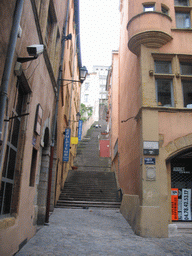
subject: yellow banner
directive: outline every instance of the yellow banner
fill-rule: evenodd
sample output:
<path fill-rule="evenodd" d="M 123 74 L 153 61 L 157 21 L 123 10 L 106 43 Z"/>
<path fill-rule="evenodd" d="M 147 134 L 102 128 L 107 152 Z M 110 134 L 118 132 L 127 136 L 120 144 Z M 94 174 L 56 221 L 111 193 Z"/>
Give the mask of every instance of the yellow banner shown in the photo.
<path fill-rule="evenodd" d="M 78 144 L 78 137 L 71 137 L 71 144 Z"/>

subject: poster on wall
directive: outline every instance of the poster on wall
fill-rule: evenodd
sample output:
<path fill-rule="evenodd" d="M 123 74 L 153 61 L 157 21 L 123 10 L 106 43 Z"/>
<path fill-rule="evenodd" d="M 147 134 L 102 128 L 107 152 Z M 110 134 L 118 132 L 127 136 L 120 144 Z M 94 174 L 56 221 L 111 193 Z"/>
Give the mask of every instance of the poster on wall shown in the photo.
<path fill-rule="evenodd" d="M 172 214 L 172 220 L 176 221 L 177 219 L 178 221 L 178 189 L 176 188 L 172 188 L 171 191 L 171 198 Z"/>
<path fill-rule="evenodd" d="M 188 221 L 191 220 L 191 189 L 182 189 L 182 220 Z"/>
<path fill-rule="evenodd" d="M 179 189 L 178 192 L 178 220 L 182 220 L 182 189 Z"/>
<path fill-rule="evenodd" d="M 175 221 L 179 220 L 182 221 L 191 221 L 191 189 L 182 189 L 172 188 L 171 190 L 171 194 L 172 212 L 172 220 Z"/>

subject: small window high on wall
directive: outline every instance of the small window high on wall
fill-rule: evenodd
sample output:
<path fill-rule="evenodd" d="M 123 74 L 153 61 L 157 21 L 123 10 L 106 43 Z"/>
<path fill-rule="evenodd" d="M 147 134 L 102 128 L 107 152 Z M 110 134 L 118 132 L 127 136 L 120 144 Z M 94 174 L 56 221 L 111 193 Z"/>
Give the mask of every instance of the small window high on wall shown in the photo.
<path fill-rule="evenodd" d="M 174 0 L 175 7 L 176 6 L 189 6 L 189 1 L 187 0 Z"/>
<path fill-rule="evenodd" d="M 155 11 L 155 4 L 144 4 L 143 6 L 143 10 L 144 12 L 148 12 Z"/>

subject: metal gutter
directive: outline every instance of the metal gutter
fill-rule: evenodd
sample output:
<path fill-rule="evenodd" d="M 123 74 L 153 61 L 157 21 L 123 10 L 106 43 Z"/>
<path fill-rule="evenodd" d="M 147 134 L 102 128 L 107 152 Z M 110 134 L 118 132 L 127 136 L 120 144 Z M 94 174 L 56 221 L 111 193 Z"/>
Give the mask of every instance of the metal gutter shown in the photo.
<path fill-rule="evenodd" d="M 0 92 L 0 142 L 1 140 L 3 127 L 5 110 L 7 97 L 8 93 L 9 80 L 10 80 L 12 66 L 13 64 L 13 60 L 17 41 L 17 37 L 19 29 L 20 21 L 21 19 L 23 6 L 24 0 L 17 0 L 16 2 L 14 15 L 13 19 L 12 26 L 9 43 L 8 45 L 7 52 L 3 74 L 1 83 Z"/>
<path fill-rule="evenodd" d="M 76 44 L 77 49 L 76 47 L 78 58 L 78 65 L 80 69 L 82 67 L 81 52 L 80 37 L 80 22 L 79 7 L 79 0 L 74 0 L 74 8 L 75 16 L 75 20 L 76 28 L 75 26 L 76 32 L 76 36 L 77 36 L 76 40 L 77 46 Z"/>

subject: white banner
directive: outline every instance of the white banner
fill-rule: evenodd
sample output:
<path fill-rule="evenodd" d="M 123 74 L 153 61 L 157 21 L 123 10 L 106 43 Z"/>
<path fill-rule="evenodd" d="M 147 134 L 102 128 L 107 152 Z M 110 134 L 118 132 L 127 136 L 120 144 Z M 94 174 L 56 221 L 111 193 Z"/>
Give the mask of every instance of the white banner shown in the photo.
<path fill-rule="evenodd" d="M 182 189 L 182 220 L 191 220 L 191 189 Z"/>

